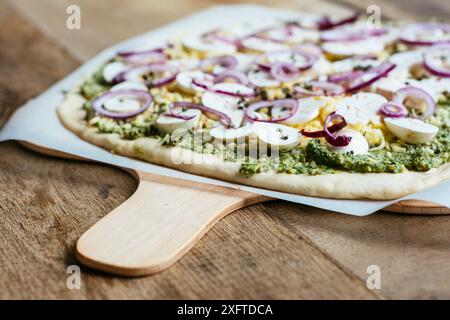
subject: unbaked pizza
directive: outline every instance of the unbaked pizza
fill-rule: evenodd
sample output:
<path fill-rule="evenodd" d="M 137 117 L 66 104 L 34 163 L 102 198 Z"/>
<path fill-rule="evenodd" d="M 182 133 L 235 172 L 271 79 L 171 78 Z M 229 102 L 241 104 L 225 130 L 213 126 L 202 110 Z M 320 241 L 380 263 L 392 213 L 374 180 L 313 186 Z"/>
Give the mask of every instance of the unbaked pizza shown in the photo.
<path fill-rule="evenodd" d="M 377 26 L 368 24 L 355 14 L 339 20 L 324 16 L 308 20 L 294 20 L 252 21 L 196 34 L 187 33 L 158 47 L 145 46 L 120 52 L 88 76 L 86 80 L 68 94 L 57 110 L 63 125 L 84 139 L 115 153 L 196 174 L 268 189 L 309 196 L 348 199 L 394 199 L 436 184 L 450 178 L 450 25 L 436 22 L 416 23 L 386 23 Z"/>

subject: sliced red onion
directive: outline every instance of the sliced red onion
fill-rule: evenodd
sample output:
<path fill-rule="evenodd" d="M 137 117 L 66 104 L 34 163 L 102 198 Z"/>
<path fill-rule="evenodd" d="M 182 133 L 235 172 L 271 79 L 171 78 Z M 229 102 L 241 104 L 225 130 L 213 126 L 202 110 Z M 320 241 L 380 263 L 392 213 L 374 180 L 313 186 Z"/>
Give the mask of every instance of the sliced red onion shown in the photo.
<path fill-rule="evenodd" d="M 404 103 L 409 99 L 418 100 L 423 102 L 425 106 L 425 111 L 420 110 L 420 106 L 416 105 L 412 107 L 417 110 L 422 111 L 422 115 L 418 118 L 425 119 L 433 114 L 436 108 L 436 104 L 433 98 L 425 91 L 419 88 L 411 86 L 407 86 L 400 89 L 395 93 L 393 98 L 393 102 L 404 105 L 410 107 Z"/>
<path fill-rule="evenodd" d="M 299 71 L 293 64 L 289 63 L 277 62 L 279 63 L 276 63 L 272 64 L 270 71 L 271 75 L 276 79 L 283 82 L 290 81 L 298 77 L 299 75 Z"/>
<path fill-rule="evenodd" d="M 237 81 L 237 82 L 247 86 L 250 85 L 249 79 L 248 78 L 246 74 L 240 71 L 236 70 L 227 70 L 217 75 L 214 80 L 214 83 L 219 83 L 223 82 L 228 79 L 231 78 Z"/>
<path fill-rule="evenodd" d="M 233 45 L 238 49 L 242 48 L 242 45 L 239 39 L 231 38 L 226 36 L 222 34 L 220 29 L 211 31 L 204 34 L 203 37 L 214 39 L 229 44 Z"/>
<path fill-rule="evenodd" d="M 301 87 L 303 86 L 298 86 L 294 87 L 294 90 L 297 95 L 305 97 L 310 96 L 331 96 L 343 94 L 345 90 L 343 86 L 331 82 L 323 81 L 311 81 L 305 84 L 310 88 Z"/>
<path fill-rule="evenodd" d="M 398 118 L 406 117 L 408 114 L 408 112 L 405 106 L 399 103 L 397 103 L 393 101 L 389 101 L 389 102 L 384 103 L 380 108 L 379 112 L 383 115 L 387 117 Z"/>
<path fill-rule="evenodd" d="M 196 117 L 196 115 L 190 116 L 184 115 L 179 113 L 174 110 L 178 108 L 181 109 L 187 109 L 191 108 L 192 110 L 191 103 L 189 102 L 173 102 L 169 104 L 169 114 L 166 115 L 179 119 L 185 120 L 187 121 L 192 119 Z M 188 106 L 190 107 L 185 107 Z M 194 108 L 197 109 L 199 108 Z"/>
<path fill-rule="evenodd" d="M 213 67 L 217 65 L 225 69 L 233 69 L 237 66 L 238 62 L 236 58 L 234 56 L 225 56 L 213 57 L 205 59 L 200 62 L 200 67 L 203 71 L 207 71 L 210 67 Z"/>
<path fill-rule="evenodd" d="M 323 131 L 324 137 L 328 143 L 332 145 L 332 146 L 341 147 L 347 146 L 350 142 L 352 138 L 348 136 L 343 135 L 337 136 L 333 135 L 333 133 L 328 126 L 328 124 L 332 123 L 336 119 L 340 120 L 344 128 L 346 126 L 346 122 L 344 117 L 341 115 L 335 113 L 337 112 L 331 112 L 327 117 L 324 124 L 324 128 Z"/>
<path fill-rule="evenodd" d="M 390 71 L 394 69 L 396 65 L 389 62 L 385 62 L 364 72 L 358 77 L 349 83 L 347 90 L 347 92 L 354 92 L 370 85 L 381 78 L 387 76 Z"/>
<path fill-rule="evenodd" d="M 302 52 L 302 53 L 311 55 L 317 58 L 318 57 L 322 55 L 323 53 L 322 49 L 318 46 L 314 44 L 308 43 L 303 43 L 305 44 L 300 44 L 295 46 L 293 49 L 293 51 L 298 52 Z"/>
<path fill-rule="evenodd" d="M 283 43 L 288 42 L 289 39 L 293 34 L 292 28 L 296 27 L 298 27 L 292 24 L 288 25 L 283 26 L 279 26 L 268 28 L 264 30 L 260 31 L 260 33 L 266 33 L 265 35 L 254 34 L 255 37 L 260 37 L 266 39 L 268 39 L 275 42 Z M 282 36 L 278 38 L 272 37 L 266 34 L 281 29 L 282 33 Z"/>
<path fill-rule="evenodd" d="M 268 100 L 263 101 L 259 101 L 252 104 L 247 108 L 246 112 L 246 116 L 250 121 L 263 122 L 276 123 L 284 121 L 294 116 L 298 109 L 298 101 L 294 99 L 279 99 L 281 100 L 266 101 Z M 274 119 L 264 120 L 266 119 L 259 119 L 255 114 L 256 111 L 263 108 L 271 108 L 274 107 L 290 108 L 289 112 L 286 116 Z"/>
<path fill-rule="evenodd" d="M 141 53 L 123 58 L 123 61 L 128 64 L 137 65 L 148 64 L 159 63 L 163 63 L 167 60 L 167 56 L 163 53 L 154 52 L 152 53 L 147 53 L 145 54 Z"/>
<path fill-rule="evenodd" d="M 303 128 L 301 131 L 301 134 L 307 137 L 312 138 L 322 138 L 325 136 L 325 132 L 324 130 L 316 131 L 305 131 Z M 328 130 L 330 133 L 334 133 L 342 129 L 347 125 L 345 121 L 345 120 L 338 123 L 332 125 L 328 127 Z"/>
<path fill-rule="evenodd" d="M 178 69 L 174 67 L 168 65 L 152 64 L 134 67 L 130 69 L 123 74 L 122 77 L 125 80 L 138 80 L 136 81 L 144 80 L 147 85 L 151 87 L 159 87 L 167 84 L 175 80 L 176 76 L 178 73 Z M 144 76 L 150 74 L 163 74 L 160 78 L 156 79 L 145 79 Z"/>
<path fill-rule="evenodd" d="M 401 30 L 399 36 L 399 40 L 409 45 L 422 45 L 426 46 L 445 43 L 450 43 L 450 24 L 438 23 L 431 22 L 429 23 L 421 23 L 411 24 L 407 26 Z M 444 34 L 446 38 L 439 40 L 433 40 L 432 38 L 435 33 L 440 34 Z"/>
<path fill-rule="evenodd" d="M 336 27 L 355 22 L 358 18 L 360 14 L 356 12 L 351 15 L 347 17 L 337 20 L 332 21 L 334 20 L 330 17 L 328 16 L 323 16 L 317 23 L 317 28 L 320 30 L 327 30 L 332 29 Z"/>
<path fill-rule="evenodd" d="M 361 70 L 356 70 L 358 71 L 349 71 L 343 72 L 328 76 L 328 81 L 341 84 L 342 83 L 348 83 L 357 79 L 363 75 L 365 73 Z"/>
<path fill-rule="evenodd" d="M 427 70 L 436 75 L 442 77 L 450 77 L 450 44 L 440 44 L 432 47 L 425 53 L 424 58 L 424 65 Z"/>
<path fill-rule="evenodd" d="M 93 100 L 92 101 L 92 105 L 94 110 L 100 114 L 107 117 L 117 119 L 124 119 L 128 118 L 133 117 L 145 111 L 150 105 L 153 100 L 152 94 L 142 90 L 126 89 L 122 89 L 124 90 L 110 91 L 106 92 Z M 127 98 L 132 98 L 138 100 L 142 103 L 142 107 L 138 110 L 131 112 L 122 113 L 114 112 L 106 110 L 103 106 L 106 101 L 112 98 L 122 97 Z"/>
<path fill-rule="evenodd" d="M 331 42 L 348 41 L 355 41 L 367 39 L 373 37 L 384 35 L 388 32 L 386 28 L 380 28 L 366 27 L 361 29 L 353 31 L 353 30 L 345 28 L 334 29 L 322 33 L 320 37 L 321 41 Z"/>
<path fill-rule="evenodd" d="M 190 102 L 174 102 L 170 104 L 169 109 L 173 117 L 180 117 L 181 119 L 188 120 L 193 119 L 189 116 L 188 119 L 181 118 L 182 115 L 178 114 L 179 115 L 174 115 L 173 110 L 176 108 L 192 109 L 196 109 L 201 110 L 201 111 L 219 118 L 219 119 L 225 126 L 229 127 L 232 125 L 232 121 L 230 117 L 224 113 L 214 109 L 207 107 L 203 105 Z"/>
<path fill-rule="evenodd" d="M 214 79 L 202 78 L 197 77 L 192 80 L 193 85 L 194 85 L 201 88 L 205 90 L 211 91 L 211 88 L 214 84 Z"/>
<path fill-rule="evenodd" d="M 289 63 L 294 64 L 299 71 L 303 71 L 308 69 L 312 67 L 319 57 L 305 52 L 303 52 L 298 49 L 294 50 L 288 51 L 276 51 L 270 52 L 262 56 L 258 59 L 257 64 L 261 69 L 266 71 L 270 71 L 273 63 L 265 62 L 268 60 L 276 58 L 277 55 L 289 55 L 291 60 Z M 274 63 L 279 62 L 287 62 L 283 59 L 279 61 L 275 59 Z M 303 60 L 302 64 L 295 63 L 299 60 Z"/>
<path fill-rule="evenodd" d="M 235 84 L 236 86 L 240 86 L 241 90 L 237 90 L 232 88 L 224 88 L 224 86 L 228 84 L 226 83 L 219 83 L 208 89 L 206 90 L 213 92 L 230 96 L 235 97 L 246 98 L 250 98 L 255 96 L 256 92 L 251 88 L 247 86 L 240 84 Z M 218 86 L 222 86 L 219 89 Z"/>
<path fill-rule="evenodd" d="M 245 98 L 254 97 L 256 93 L 253 89 L 246 85 L 242 84 L 235 84 L 240 86 L 244 90 L 239 91 L 233 90 L 229 90 L 226 88 L 216 88 L 215 83 L 207 79 L 194 78 L 192 82 L 194 85 L 199 87 L 210 92 L 236 97 L 241 97 Z M 216 83 L 216 85 L 220 85 L 220 83 Z"/>
<path fill-rule="evenodd" d="M 160 47 L 161 48 L 157 48 L 146 50 L 140 50 L 122 51 L 118 52 L 118 55 L 124 57 L 128 57 L 138 55 L 143 55 L 151 53 L 162 53 L 164 52 L 164 48 Z"/>

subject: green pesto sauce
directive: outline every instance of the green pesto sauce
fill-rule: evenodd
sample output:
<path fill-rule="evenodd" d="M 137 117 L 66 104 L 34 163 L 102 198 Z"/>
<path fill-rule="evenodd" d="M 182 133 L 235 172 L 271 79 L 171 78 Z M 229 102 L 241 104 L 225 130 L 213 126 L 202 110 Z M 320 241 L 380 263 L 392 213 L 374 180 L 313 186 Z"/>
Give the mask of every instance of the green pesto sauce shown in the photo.
<path fill-rule="evenodd" d="M 82 84 L 81 89 L 81 94 L 89 100 L 95 97 L 101 93 L 106 91 L 110 89 L 111 85 L 106 82 L 103 77 L 103 67 L 97 71 L 88 79 Z"/>
<path fill-rule="evenodd" d="M 160 140 L 163 146 L 176 146 L 192 150 L 199 153 L 212 154 L 226 161 L 236 161 L 241 163 L 240 174 L 246 176 L 250 176 L 258 173 L 271 172 L 314 175 L 332 173 L 337 170 L 366 173 L 398 173 L 406 170 L 419 171 L 427 171 L 450 161 L 450 95 L 445 95 L 447 101 L 440 101 L 435 114 L 438 121 L 439 131 L 436 137 L 429 143 L 421 145 L 412 145 L 399 141 L 393 141 L 401 147 L 396 150 L 376 150 L 364 155 L 354 155 L 350 153 L 341 154 L 332 151 L 318 139 L 312 139 L 304 150 L 299 147 L 287 152 L 281 152 L 279 157 L 264 156 L 257 159 L 249 156 L 245 146 L 240 146 L 235 143 L 221 144 L 214 142 L 205 129 L 185 132 L 187 133 L 181 136 L 165 135 L 158 132 L 154 124 L 159 114 L 167 109 L 166 105 L 157 106 L 134 118 L 118 121 L 96 115 L 89 100 L 90 100 L 111 87 L 102 78 L 102 68 L 82 85 L 81 92 L 88 100 L 82 107 L 86 112 L 86 119 L 90 125 L 96 127 L 99 133 L 117 133 L 124 139 L 131 140 L 143 137 L 151 137 Z"/>

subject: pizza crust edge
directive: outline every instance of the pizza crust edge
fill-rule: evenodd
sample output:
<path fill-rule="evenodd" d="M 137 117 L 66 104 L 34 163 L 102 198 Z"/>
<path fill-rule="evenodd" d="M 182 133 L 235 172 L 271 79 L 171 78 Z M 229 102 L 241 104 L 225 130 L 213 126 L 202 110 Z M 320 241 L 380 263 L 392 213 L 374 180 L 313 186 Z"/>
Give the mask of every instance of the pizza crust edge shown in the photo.
<path fill-rule="evenodd" d="M 124 140 L 117 134 L 97 133 L 95 128 L 88 127 L 84 119 L 85 111 L 81 108 L 86 99 L 77 93 L 70 92 L 57 108 L 57 112 L 61 122 L 68 129 L 84 140 L 120 155 L 136 158 L 155 164 L 198 175 L 266 189 L 300 195 L 318 197 L 338 199 L 364 199 L 385 200 L 396 199 L 404 196 L 430 187 L 450 178 L 450 162 L 426 172 L 382 173 L 353 173 L 341 171 L 331 174 L 312 176 L 301 174 L 269 173 L 256 174 L 250 177 L 244 177 L 239 174 L 240 163 L 224 161 L 218 157 L 207 154 L 202 155 L 191 150 L 174 147 L 161 146 L 158 140 L 153 138 L 139 138 L 135 140 Z"/>

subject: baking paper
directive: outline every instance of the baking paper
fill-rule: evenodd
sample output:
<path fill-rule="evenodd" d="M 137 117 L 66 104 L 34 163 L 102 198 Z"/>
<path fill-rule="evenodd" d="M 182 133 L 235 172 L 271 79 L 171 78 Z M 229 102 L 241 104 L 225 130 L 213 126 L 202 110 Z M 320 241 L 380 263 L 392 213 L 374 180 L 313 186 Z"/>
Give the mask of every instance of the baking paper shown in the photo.
<path fill-rule="evenodd" d="M 430 201 L 450 208 L 450 180 L 428 189 L 394 201 L 346 200 L 337 200 L 303 196 L 251 187 L 198 176 L 114 154 L 82 140 L 62 126 L 56 115 L 56 107 L 64 99 L 64 92 L 69 90 L 79 83 L 97 67 L 115 55 L 116 51 L 142 46 L 148 46 L 162 44 L 174 37 L 183 35 L 188 29 L 190 33 L 199 33 L 213 28 L 247 21 L 249 17 L 262 21 L 272 19 L 288 19 L 313 16 L 288 11 L 272 9 L 254 5 L 235 5 L 231 6 L 216 6 L 187 17 L 183 19 L 109 48 L 105 50 L 62 80 L 34 99 L 29 101 L 15 112 L 0 133 L 0 141 L 13 140 L 23 140 L 53 149 L 97 161 L 122 167 L 135 169 L 156 174 L 239 189 L 276 198 L 352 215 L 362 216 L 370 214 L 401 200 L 408 199 L 417 199 Z"/>

